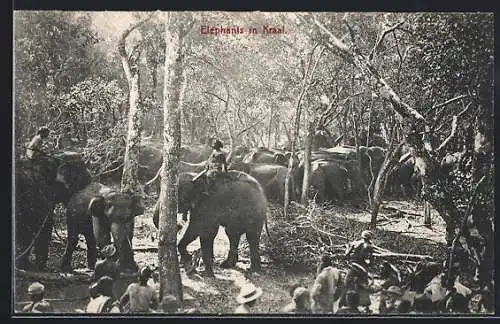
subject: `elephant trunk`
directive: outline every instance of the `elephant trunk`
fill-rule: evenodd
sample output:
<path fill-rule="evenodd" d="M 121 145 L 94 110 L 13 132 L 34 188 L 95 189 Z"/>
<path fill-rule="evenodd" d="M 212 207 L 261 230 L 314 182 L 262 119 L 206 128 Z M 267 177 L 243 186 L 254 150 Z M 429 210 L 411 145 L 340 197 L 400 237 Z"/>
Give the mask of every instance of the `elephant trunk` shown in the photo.
<path fill-rule="evenodd" d="M 100 249 L 107 245 L 111 243 L 111 239 L 109 231 L 109 224 L 106 224 L 107 220 L 103 217 L 99 218 L 100 217 L 93 216 L 92 218 L 93 230 L 94 236 L 96 240 L 96 244 L 99 249 Z"/>
<path fill-rule="evenodd" d="M 113 237 L 114 243 L 117 248 L 118 254 L 118 263 L 122 272 L 136 272 L 138 268 L 134 260 L 132 245 L 132 243 L 134 222 L 133 220 L 127 223 L 119 223 L 113 222 L 111 225 L 111 232 Z"/>

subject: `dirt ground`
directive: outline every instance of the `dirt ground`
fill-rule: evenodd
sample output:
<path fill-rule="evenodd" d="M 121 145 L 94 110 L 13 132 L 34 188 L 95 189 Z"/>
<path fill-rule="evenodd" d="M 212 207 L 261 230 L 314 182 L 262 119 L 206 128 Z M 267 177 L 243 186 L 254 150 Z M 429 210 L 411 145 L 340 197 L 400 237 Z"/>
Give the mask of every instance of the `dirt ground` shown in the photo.
<path fill-rule="evenodd" d="M 229 248 L 229 243 L 222 227 L 214 242 L 215 264 L 215 278 L 204 278 L 196 274 L 187 276 L 181 267 L 181 275 L 184 288 L 184 308 L 195 307 L 203 313 L 218 314 L 232 313 L 237 304 L 235 300 L 243 280 L 249 280 L 263 289 L 264 293 L 255 307 L 256 313 L 275 313 L 290 301 L 288 289 L 292 284 L 300 282 L 309 287 L 313 284 L 315 269 L 285 269 L 279 265 L 272 263 L 266 255 L 262 255 L 263 271 L 258 274 L 249 274 L 246 270 L 249 266 L 248 253 L 244 236 L 240 243 L 240 261 L 235 269 L 222 269 L 216 265 L 223 261 Z M 431 255 L 444 255 L 444 227 L 442 221 L 433 213 L 433 230 L 422 226 L 422 217 L 389 218 L 381 213 L 381 221 L 376 234 L 376 244 L 392 251 L 403 253 L 422 253 L 427 251 Z M 46 285 L 47 295 L 58 313 L 74 313 L 78 309 L 85 309 L 88 299 L 88 283 L 66 283 L 62 281 L 41 281 Z M 157 233 L 152 223 L 150 207 L 145 214 L 136 218 L 136 228 L 133 244 L 138 265 L 157 265 L 157 241 L 153 239 Z M 49 267 L 51 271 L 57 271 L 59 261 L 64 251 L 65 234 L 64 223 L 59 220 L 53 234 L 53 241 L 50 247 Z M 24 278 L 16 277 L 15 284 L 15 310 L 19 311 L 28 299 L 25 292 L 30 281 Z M 73 258 L 73 267 L 82 271 L 86 266 L 85 242 L 82 236 Z M 369 211 L 355 210 L 347 213 L 347 217 L 367 225 L 370 219 Z M 412 210 L 420 214 L 423 207 L 412 202 L 398 201 L 391 201 L 390 204 L 404 210 Z M 126 278 L 115 284 L 115 296 L 120 296 L 133 278 Z M 379 296 L 375 293 L 372 297 L 372 310 L 377 313 Z M 331 209 L 332 218 L 341 214 L 346 217 L 346 209 L 337 210 Z M 198 238 L 187 248 L 190 252 L 200 247 Z M 179 240 L 185 228 L 179 232 Z M 400 242 L 405 242 L 402 247 Z"/>

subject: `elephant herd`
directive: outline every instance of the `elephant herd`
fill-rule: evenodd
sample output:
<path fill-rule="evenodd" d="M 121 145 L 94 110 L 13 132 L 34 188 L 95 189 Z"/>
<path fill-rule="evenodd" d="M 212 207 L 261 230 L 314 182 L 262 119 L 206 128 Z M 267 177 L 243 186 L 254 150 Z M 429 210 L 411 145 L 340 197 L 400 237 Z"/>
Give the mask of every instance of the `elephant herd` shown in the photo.
<path fill-rule="evenodd" d="M 132 257 L 131 241 L 133 234 L 133 217 L 144 213 L 141 199 L 130 194 L 117 191 L 95 181 L 82 161 L 80 154 L 73 152 L 64 152 L 54 155 L 43 163 L 24 160 L 17 161 L 15 172 L 15 236 L 17 252 L 15 260 L 16 268 L 46 270 L 53 223 L 53 212 L 56 204 L 62 203 L 66 208 L 67 242 L 61 265 L 62 269 L 68 271 L 71 267 L 71 258 L 78 242 L 78 235 L 83 233 L 87 244 L 87 265 L 93 269 L 97 258 L 97 249 L 109 244 L 112 238 L 119 252 L 119 266 L 123 270 L 137 269 Z M 30 263 L 29 257 L 34 246 L 35 264 Z"/>
<path fill-rule="evenodd" d="M 63 271 L 70 271 L 73 252 L 77 246 L 79 233 L 84 235 L 87 245 L 87 261 L 89 268 L 93 268 L 96 262 L 98 249 L 112 242 L 117 246 L 119 267 L 126 273 L 138 270 L 133 258 L 132 244 L 134 217 L 143 214 L 145 209 L 141 197 L 113 190 L 111 184 L 96 181 L 87 170 L 78 153 L 66 152 L 54 155 L 43 168 L 29 161 L 20 160 L 16 163 L 15 210 L 16 267 L 45 269 L 48 258 L 48 250 L 53 224 L 53 211 L 56 204 L 62 203 L 66 209 L 67 243 L 60 265 Z M 180 165 L 178 213 L 190 214 L 189 224 L 178 246 L 183 261 L 189 258 L 186 247 L 199 236 L 207 274 L 212 274 L 213 241 L 220 225 L 224 227 L 230 242 L 230 251 L 222 267 L 234 267 L 238 257 L 238 246 L 241 235 L 245 234 L 249 245 L 251 257 L 251 269 L 260 270 L 259 242 L 262 229 L 266 221 L 268 200 L 283 203 L 288 164 L 291 157 L 290 153 L 264 148 L 238 151 L 231 159 L 228 176 L 216 183 L 209 196 L 201 195 L 201 188 L 191 181 L 196 174 L 205 168 L 205 161 L 212 150 L 206 146 L 182 148 Z M 321 201 L 332 200 L 340 202 L 361 195 L 362 183 L 378 172 L 384 157 L 384 149 L 376 147 L 362 148 L 361 166 L 353 156 L 357 152 L 341 147 L 312 151 L 309 196 Z M 139 163 L 142 170 L 139 175 L 143 181 L 149 180 L 157 174 L 162 162 L 161 152 L 152 148 L 142 150 Z M 289 197 L 293 200 L 299 200 L 304 170 L 302 152 L 298 152 L 293 160 Z M 397 173 L 392 174 L 394 187 L 406 190 L 407 184 L 413 178 L 411 163 L 406 161 L 405 168 L 399 168 Z M 154 208 L 153 220 L 158 227 L 159 201 Z M 33 246 L 36 261 L 34 266 L 28 260 Z"/>
<path fill-rule="evenodd" d="M 78 242 L 78 235 L 83 233 L 87 246 L 87 263 L 89 268 L 93 268 L 96 262 L 98 249 L 110 244 L 112 239 L 118 253 L 118 264 L 122 272 L 137 272 L 137 266 L 134 261 L 132 245 L 134 217 L 145 213 L 142 198 L 133 194 L 119 192 L 94 180 L 77 153 L 66 152 L 53 157 L 43 165 L 29 161 L 21 160 L 16 163 L 16 207 L 15 212 L 16 268 L 46 270 L 53 220 L 53 211 L 57 203 L 63 203 L 66 209 L 67 241 L 65 250 L 60 263 L 61 269 L 66 272 L 71 270 L 72 256 Z M 201 195 L 201 188 L 192 181 L 196 173 L 182 172 L 179 176 L 178 212 L 191 214 L 189 224 L 178 246 L 183 261 L 189 258 L 186 247 L 199 236 L 201 244 L 206 273 L 212 276 L 213 242 L 220 225 L 224 226 L 230 242 L 230 249 L 227 259 L 221 266 L 234 267 L 238 259 L 238 247 L 241 235 L 245 234 L 249 245 L 251 257 L 251 269 L 256 271 L 260 270 L 260 256 L 259 252 L 260 236 L 267 217 L 267 199 L 259 182 L 248 174 L 232 169 L 223 180 L 217 182 L 209 197 Z M 158 226 L 158 202 L 156 203 L 154 221 Z M 28 259 L 34 246 L 35 265 Z M 193 167 L 197 164 L 187 163 Z"/>
<path fill-rule="evenodd" d="M 345 201 L 363 199 L 366 195 L 366 188 L 373 187 L 375 179 L 381 167 L 385 157 L 385 149 L 378 146 L 367 147 L 359 146 L 359 155 L 353 147 L 336 146 L 332 148 L 319 148 L 311 153 L 311 170 L 308 193 L 308 198 L 321 202 L 331 201 L 337 203 L 341 203 Z M 239 146 L 234 149 L 232 154 L 229 168 L 247 173 L 259 181 L 265 193 L 268 200 L 283 204 L 285 195 L 285 183 L 291 152 L 260 147 L 251 149 Z M 386 189 L 386 193 L 393 196 L 401 196 L 405 198 L 413 198 L 419 190 L 419 181 L 414 170 L 414 159 L 410 158 L 396 166 L 389 174 Z M 206 159 L 211 151 L 207 145 L 196 145 L 188 147 L 182 147 L 179 172 L 200 172 L 205 168 Z M 161 151 L 150 147 L 145 147 L 141 152 L 139 177 L 145 182 L 155 177 L 162 163 Z M 304 171 L 303 151 L 298 151 L 293 160 L 293 167 L 290 179 L 289 196 L 291 200 L 300 200 Z M 156 190 L 159 191 L 159 181 L 156 181 Z"/>

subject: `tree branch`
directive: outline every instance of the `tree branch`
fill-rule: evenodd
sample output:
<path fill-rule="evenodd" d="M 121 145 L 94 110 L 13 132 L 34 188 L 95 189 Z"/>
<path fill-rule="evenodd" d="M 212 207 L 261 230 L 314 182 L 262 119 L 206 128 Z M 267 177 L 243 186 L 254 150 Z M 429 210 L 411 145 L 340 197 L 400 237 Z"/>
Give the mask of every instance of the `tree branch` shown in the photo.
<path fill-rule="evenodd" d="M 204 91 L 204 93 L 209 94 L 226 103 L 226 99 L 223 98 L 218 95 L 208 91 Z"/>
<path fill-rule="evenodd" d="M 433 124 L 431 127 L 432 130 L 436 130 L 434 129 L 438 126 L 437 125 L 441 120 L 444 115 L 445 109 L 446 106 L 458 100 L 460 100 L 468 97 L 468 95 L 461 95 L 448 100 L 442 103 L 435 105 L 431 108 L 433 110 L 439 108 L 444 107 L 437 115 L 434 120 Z"/>
<path fill-rule="evenodd" d="M 343 22 L 346 26 L 348 28 L 349 34 L 350 35 L 353 46 L 355 46 L 355 35 L 353 30 L 349 23 L 348 23 L 347 19 L 348 13 L 344 14 L 344 15 L 342 19 Z"/>
<path fill-rule="evenodd" d="M 264 117 L 253 124 L 238 132 L 239 133 L 235 136 L 238 137 L 249 130 L 262 122 L 266 119 L 266 116 Z"/>
<path fill-rule="evenodd" d="M 151 18 L 156 13 L 151 13 L 149 16 L 133 25 L 125 30 L 122 34 L 118 42 L 118 51 L 121 58 L 122 64 L 125 74 L 127 81 L 131 79 L 132 75 L 130 67 L 128 55 L 125 47 L 126 39 L 131 32 L 143 24 Z"/>
<path fill-rule="evenodd" d="M 387 34 L 391 33 L 402 25 L 403 25 L 405 21 L 401 21 L 383 30 L 382 34 L 381 35 L 378 39 L 376 43 L 372 49 L 369 54 L 368 60 L 371 61 L 373 60 L 374 55 L 376 51 Z"/>
<path fill-rule="evenodd" d="M 357 54 L 350 50 L 348 46 L 341 41 L 336 37 L 322 24 L 313 16 L 312 17 L 314 24 L 323 35 L 328 38 L 322 43 L 331 51 L 342 56 L 345 60 L 354 65 L 364 74 L 370 77 L 376 81 L 377 88 L 372 90 L 379 92 L 380 96 L 391 102 L 393 109 L 400 115 L 405 118 L 409 118 L 414 123 L 425 124 L 425 118 L 417 111 L 402 101 L 392 88 L 389 85 L 380 75 L 378 71 L 361 55 Z"/>
<path fill-rule="evenodd" d="M 451 133 L 450 134 L 435 151 L 439 151 L 446 146 L 451 139 L 455 136 L 457 127 L 457 122 L 458 118 L 457 116 L 453 116 Z"/>

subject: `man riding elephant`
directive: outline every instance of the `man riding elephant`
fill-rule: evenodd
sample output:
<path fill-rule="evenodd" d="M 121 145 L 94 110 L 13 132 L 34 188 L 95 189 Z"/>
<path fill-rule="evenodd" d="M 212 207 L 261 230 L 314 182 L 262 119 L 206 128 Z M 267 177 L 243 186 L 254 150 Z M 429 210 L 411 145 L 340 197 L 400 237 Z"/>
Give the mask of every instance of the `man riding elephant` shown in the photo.
<path fill-rule="evenodd" d="M 187 251 L 187 246 L 199 237 L 206 275 L 213 276 L 213 242 L 219 230 L 219 226 L 224 226 L 230 244 L 227 258 L 220 266 L 224 268 L 233 268 L 238 260 L 238 247 L 242 234 L 246 235 L 250 251 L 251 271 L 260 271 L 261 265 L 259 247 L 261 233 L 267 217 L 267 201 L 263 189 L 256 179 L 246 173 L 230 170 L 224 178 L 215 183 L 209 196 L 198 198 L 200 189 L 192 180 L 196 174 L 192 173 L 180 173 L 178 182 L 178 213 L 190 212 L 190 220 L 181 240 L 177 243 L 182 262 L 187 263 L 191 258 Z M 158 229 L 159 221 L 159 202 L 155 208 L 153 215 L 153 222 Z M 193 204 L 196 199 L 198 203 Z"/>
<path fill-rule="evenodd" d="M 46 156 L 54 151 L 54 145 L 48 140 L 49 138 L 50 130 L 45 126 L 39 128 L 37 133 L 32 139 L 28 145 L 26 151 L 26 159 L 33 161 L 38 161 L 43 160 Z"/>
<path fill-rule="evenodd" d="M 203 191 L 203 194 L 208 195 L 212 187 L 218 176 L 227 173 L 227 164 L 226 157 L 225 153 L 221 151 L 223 145 L 221 141 L 217 139 L 213 141 L 211 146 L 214 150 L 208 159 L 205 170 L 198 174 L 192 181 L 195 181 L 204 174 L 206 175 L 205 182 L 205 191 Z"/>

